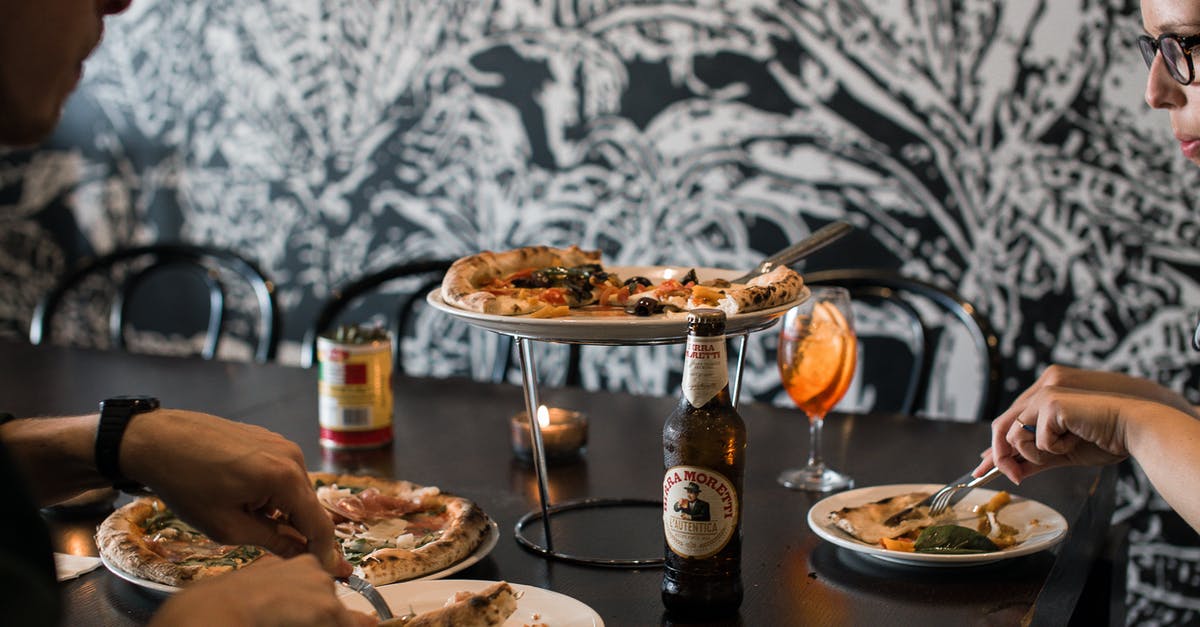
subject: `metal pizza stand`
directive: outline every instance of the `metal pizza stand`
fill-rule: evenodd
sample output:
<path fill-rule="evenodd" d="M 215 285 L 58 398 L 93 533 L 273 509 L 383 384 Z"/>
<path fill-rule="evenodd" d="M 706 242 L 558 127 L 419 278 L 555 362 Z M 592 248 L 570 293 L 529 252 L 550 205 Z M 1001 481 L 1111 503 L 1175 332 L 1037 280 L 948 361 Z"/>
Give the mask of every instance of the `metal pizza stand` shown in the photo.
<path fill-rule="evenodd" d="M 569 316 L 543 319 L 477 313 L 457 308 L 443 301 L 439 289 L 434 289 L 425 298 L 432 307 L 479 328 L 510 336 L 517 340 L 526 410 L 531 432 L 532 460 L 537 482 L 540 507 L 519 519 L 514 528 L 515 539 L 524 548 L 545 557 L 582 565 L 622 568 L 635 568 L 662 565 L 662 555 L 644 558 L 618 558 L 578 555 L 555 550 L 550 522 L 551 516 L 570 511 L 617 507 L 662 507 L 662 501 L 636 498 L 588 498 L 565 500 L 556 504 L 550 502 L 545 446 L 539 422 L 535 417 L 540 404 L 536 363 L 534 357 L 533 342 L 618 346 L 679 344 L 686 341 L 687 314 L 613 317 Z M 736 338 L 736 355 L 730 383 L 732 400 L 737 406 L 749 334 L 775 325 L 784 312 L 806 300 L 809 292 L 805 287 L 799 298 L 788 304 L 760 311 L 730 316 L 726 324 L 727 338 Z M 643 276 L 656 282 L 683 275 L 692 268 L 661 266 L 619 266 L 606 269 L 622 277 Z M 740 275 L 739 271 L 710 268 L 693 268 L 701 281 L 719 278 L 730 279 Z M 540 544 L 526 535 L 525 529 L 539 519 L 542 523 L 545 542 Z"/>

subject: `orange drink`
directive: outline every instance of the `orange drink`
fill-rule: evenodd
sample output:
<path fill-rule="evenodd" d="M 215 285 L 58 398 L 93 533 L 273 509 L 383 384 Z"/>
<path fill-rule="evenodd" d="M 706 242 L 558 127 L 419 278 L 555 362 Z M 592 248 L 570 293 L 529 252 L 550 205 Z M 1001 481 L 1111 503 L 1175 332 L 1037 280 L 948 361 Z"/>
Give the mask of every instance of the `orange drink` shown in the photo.
<path fill-rule="evenodd" d="M 849 292 L 842 287 L 813 287 L 808 299 L 785 314 L 779 338 L 777 359 L 782 385 L 799 409 L 808 416 L 810 428 L 810 446 L 808 462 L 804 468 L 784 470 L 779 477 L 779 482 L 789 488 L 823 492 L 850 487 L 854 483 L 850 477 L 826 467 L 821 455 L 821 431 L 825 416 L 844 396 L 853 378 L 856 367 L 857 341 L 853 327 Z"/>
<path fill-rule="evenodd" d="M 826 415 L 844 395 L 852 380 L 856 366 L 857 342 L 855 334 L 837 308 L 828 303 L 816 303 L 811 320 L 802 321 L 781 331 L 777 358 L 783 387 L 798 408 L 810 417 Z"/>

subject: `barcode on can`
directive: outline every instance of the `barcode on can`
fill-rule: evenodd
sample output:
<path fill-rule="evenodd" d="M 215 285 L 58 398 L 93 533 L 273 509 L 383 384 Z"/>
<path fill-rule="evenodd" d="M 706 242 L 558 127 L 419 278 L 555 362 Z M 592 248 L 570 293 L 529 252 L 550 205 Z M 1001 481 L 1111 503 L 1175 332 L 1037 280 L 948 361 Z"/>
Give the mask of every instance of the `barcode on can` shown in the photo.
<path fill-rule="evenodd" d="M 341 408 L 341 425 L 348 427 L 361 427 L 371 425 L 371 408 Z"/>

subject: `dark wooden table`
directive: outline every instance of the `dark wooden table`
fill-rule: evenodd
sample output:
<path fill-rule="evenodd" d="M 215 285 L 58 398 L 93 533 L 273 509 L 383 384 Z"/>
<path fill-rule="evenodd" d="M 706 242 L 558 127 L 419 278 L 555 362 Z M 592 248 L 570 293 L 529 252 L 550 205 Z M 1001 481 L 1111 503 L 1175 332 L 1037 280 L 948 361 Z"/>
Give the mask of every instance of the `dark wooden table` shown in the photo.
<path fill-rule="evenodd" d="M 216 362 L 0 343 L 0 406 L 19 415 L 95 412 L 97 400 L 118 393 L 156 394 L 168 405 L 206 411 L 268 427 L 301 444 L 311 469 L 377 473 L 442 487 L 475 500 L 501 525 L 501 542 L 485 559 L 453 576 L 472 579 L 499 579 L 551 589 L 583 601 L 614 626 L 663 624 L 659 569 L 609 569 L 574 565 L 545 559 L 521 548 L 511 535 L 516 520 L 537 507 L 536 479 L 531 469 L 511 456 L 508 419 L 523 407 L 520 387 L 451 379 L 396 379 L 395 443 L 389 448 L 363 452 L 324 451 L 317 442 L 316 371 L 280 366 Z M 1067 540 L 1053 550 L 986 566 L 935 569 L 886 565 L 823 542 L 807 528 L 806 513 L 820 497 L 784 489 L 774 481 L 779 469 L 802 462 L 807 450 L 806 420 L 795 410 L 748 403 L 740 409 L 748 425 L 749 445 L 745 492 L 743 573 L 746 595 L 737 625 L 970 625 L 1067 624 L 1112 513 L 1114 471 L 1060 469 L 1029 480 L 1014 493 L 1039 500 L 1061 512 L 1073 526 Z M 549 469 L 552 502 L 588 496 L 659 498 L 661 477 L 661 424 L 676 400 L 565 389 L 544 389 L 543 403 L 582 410 L 590 417 L 590 444 L 581 460 Z M 825 428 L 828 462 L 856 477 L 859 485 L 947 481 L 972 466 L 988 439 L 987 425 L 931 421 L 895 415 L 834 415 Z M 553 518 L 555 549 L 617 558 L 661 555 L 661 511 L 652 507 L 575 512 Z M 143 625 L 162 597 L 133 586 L 101 569 L 63 584 L 70 625 Z M 51 519 L 59 551 L 95 554 L 89 536 L 97 519 L 56 519 Z"/>

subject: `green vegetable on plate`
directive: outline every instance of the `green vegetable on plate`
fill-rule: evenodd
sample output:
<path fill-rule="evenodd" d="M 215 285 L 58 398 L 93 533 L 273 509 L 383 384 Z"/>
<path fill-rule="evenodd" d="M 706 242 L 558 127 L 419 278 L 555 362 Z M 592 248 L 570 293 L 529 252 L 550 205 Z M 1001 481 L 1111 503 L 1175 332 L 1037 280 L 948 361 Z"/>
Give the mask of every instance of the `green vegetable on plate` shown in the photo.
<path fill-rule="evenodd" d="M 919 535 L 914 543 L 915 551 L 925 553 L 952 554 L 969 554 L 990 552 L 999 550 L 997 546 L 989 539 L 975 530 L 957 525 L 938 525 L 926 528 Z"/>

